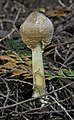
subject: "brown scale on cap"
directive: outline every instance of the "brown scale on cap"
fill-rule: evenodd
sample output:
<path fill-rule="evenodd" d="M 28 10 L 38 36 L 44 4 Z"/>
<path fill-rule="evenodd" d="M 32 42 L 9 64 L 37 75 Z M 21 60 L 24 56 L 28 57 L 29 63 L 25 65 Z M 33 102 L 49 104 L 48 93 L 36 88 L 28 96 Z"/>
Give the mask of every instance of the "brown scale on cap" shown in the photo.
<path fill-rule="evenodd" d="M 21 25 L 20 29 L 20 33 L 22 37 L 23 41 L 29 48 L 34 49 L 36 46 L 38 42 L 39 44 L 39 41 L 42 45 L 42 49 L 43 48 L 48 44 L 50 43 L 53 35 L 53 25 L 51 21 L 43 14 L 38 12 L 32 12 L 26 19 L 24 23 Z"/>

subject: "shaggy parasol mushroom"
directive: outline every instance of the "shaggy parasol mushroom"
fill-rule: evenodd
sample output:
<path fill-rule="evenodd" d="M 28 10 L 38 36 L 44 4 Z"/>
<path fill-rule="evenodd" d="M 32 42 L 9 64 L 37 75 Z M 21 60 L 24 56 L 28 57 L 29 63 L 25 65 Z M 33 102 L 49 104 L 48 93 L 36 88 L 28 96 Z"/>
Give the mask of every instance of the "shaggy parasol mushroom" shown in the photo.
<path fill-rule="evenodd" d="M 32 51 L 32 59 L 33 75 L 33 85 L 34 83 L 33 97 L 38 97 L 36 96 L 42 95 L 44 94 L 45 86 L 45 82 L 44 71 L 43 64 L 42 53 L 43 49 L 46 45 L 50 43 L 53 35 L 53 25 L 51 21 L 43 14 L 38 12 L 32 12 L 26 19 L 24 23 L 21 25 L 20 29 L 20 33 L 23 41 Z"/>

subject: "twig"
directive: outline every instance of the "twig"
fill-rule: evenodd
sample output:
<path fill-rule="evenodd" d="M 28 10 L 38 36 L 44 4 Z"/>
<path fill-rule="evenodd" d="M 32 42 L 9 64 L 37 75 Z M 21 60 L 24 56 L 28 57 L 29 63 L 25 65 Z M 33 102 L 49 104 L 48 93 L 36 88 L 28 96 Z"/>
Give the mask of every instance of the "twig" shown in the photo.
<path fill-rule="evenodd" d="M 55 51 L 60 58 L 64 61 L 65 60 L 60 54 L 57 49 L 57 47 L 55 47 Z"/>
<path fill-rule="evenodd" d="M 0 94 L 1 96 L 6 98 L 8 96 L 4 95 L 0 90 Z M 9 100 L 15 103 L 16 103 L 16 101 L 10 98 L 8 98 Z"/>
<path fill-rule="evenodd" d="M 69 0 L 69 3 L 72 4 L 73 0 Z"/>
<path fill-rule="evenodd" d="M 0 30 L 0 38 L 5 37 L 9 32 L 10 31 L 4 30 Z"/>
<path fill-rule="evenodd" d="M 58 2 L 62 7 L 66 7 L 64 3 L 60 0 L 58 0 Z"/>
<path fill-rule="evenodd" d="M 10 33 L 8 34 L 4 37 L 0 39 L 0 42 L 7 38 L 11 35 L 13 34 L 13 32 L 17 29 L 14 28 L 10 31 L 12 32 L 8 32 Z"/>
<path fill-rule="evenodd" d="M 71 59 L 74 57 L 74 50 L 69 57 L 68 56 L 67 60 L 64 60 L 66 61 L 62 64 L 65 64 Z"/>
<path fill-rule="evenodd" d="M 18 103 L 18 86 L 17 84 L 16 96 L 16 103 Z M 18 106 L 16 106 L 15 111 L 16 112 L 18 112 Z"/>
<path fill-rule="evenodd" d="M 22 117 L 26 120 L 30 120 L 24 116 Z"/>
<path fill-rule="evenodd" d="M 34 108 L 31 109 L 23 112 L 18 112 L 18 114 L 23 114 L 30 113 L 36 111 L 40 110 L 47 107 L 55 104 L 57 102 L 52 102 L 54 103 L 50 103 L 42 107 Z M 67 98 L 63 100 L 57 101 L 59 102 L 63 102 L 67 100 L 68 99 L 70 99 L 70 97 Z M 41 111 L 39 111 L 39 112 L 40 112 Z"/>
<path fill-rule="evenodd" d="M 2 19 L 3 22 L 9 22 L 13 24 L 13 21 L 9 19 Z"/>
<path fill-rule="evenodd" d="M 55 92 L 53 91 L 44 95 L 38 96 L 40 97 L 33 98 L 23 101 L 19 102 L 16 104 L 9 105 L 2 107 L 0 107 L 0 110 L 3 109 L 11 108 L 12 107 L 25 103 L 36 100 L 37 99 L 43 97 L 41 96 L 46 96 L 51 94 Z M 64 89 L 66 87 L 71 86 L 69 85 L 74 84 L 74 82 L 72 82 L 68 84 L 54 91 L 58 91 Z"/>
<path fill-rule="evenodd" d="M 60 107 L 66 114 L 71 120 L 74 120 L 70 115 L 65 108 L 65 107 L 62 106 L 54 97 L 50 96 L 49 97 L 51 98 L 56 102 L 59 107 L 60 105 Z"/>
<path fill-rule="evenodd" d="M 33 86 L 34 85 L 29 82 L 26 82 L 22 80 L 16 79 L 11 79 L 3 78 L 7 81 L 12 81 L 16 82 L 14 81 L 19 82 L 26 84 Z"/>
<path fill-rule="evenodd" d="M 13 20 L 13 24 L 15 24 L 20 14 L 21 10 L 21 8 L 19 8 L 19 9 L 14 21 Z"/>
<path fill-rule="evenodd" d="M 36 112 L 30 113 L 32 112 L 28 113 L 26 114 L 42 114 L 49 113 L 47 114 L 52 113 L 62 113 L 64 111 L 62 110 L 55 110 L 57 111 L 53 110 L 55 111 L 48 111 L 44 112 L 46 111 L 42 112 Z M 67 112 L 74 112 L 74 109 L 69 110 L 68 108 Z M 20 112 L 20 114 L 21 114 L 21 113 Z"/>
<path fill-rule="evenodd" d="M 5 84 L 7 89 L 7 93 L 5 102 L 4 103 L 3 107 L 5 107 L 6 104 L 8 100 L 10 92 L 10 90 L 7 83 L 4 79 L 1 78 Z M 2 116 L 4 113 L 4 109 L 2 112 Z"/>
<path fill-rule="evenodd" d="M 3 29 L 3 23 L 0 19 L 0 24 L 2 31 Z"/>
<path fill-rule="evenodd" d="M 6 8 L 7 8 L 9 4 L 9 0 L 7 0 L 6 5 L 5 3 L 3 10 L 4 8 L 5 12 L 7 12 Z"/>
<path fill-rule="evenodd" d="M 74 64 L 74 61 L 71 62 L 66 65 L 68 67 L 70 65 Z"/>
<path fill-rule="evenodd" d="M 6 101 L 5 99 L 4 106 L 5 106 L 9 97 L 10 91 L 9 87 L 8 86 L 8 85 L 5 80 L 3 80 L 6 86 L 7 90 Z"/>
<path fill-rule="evenodd" d="M 13 3 L 17 4 L 18 6 L 22 8 L 24 13 L 26 12 L 25 7 L 24 5 L 19 2 L 14 0 Z"/>

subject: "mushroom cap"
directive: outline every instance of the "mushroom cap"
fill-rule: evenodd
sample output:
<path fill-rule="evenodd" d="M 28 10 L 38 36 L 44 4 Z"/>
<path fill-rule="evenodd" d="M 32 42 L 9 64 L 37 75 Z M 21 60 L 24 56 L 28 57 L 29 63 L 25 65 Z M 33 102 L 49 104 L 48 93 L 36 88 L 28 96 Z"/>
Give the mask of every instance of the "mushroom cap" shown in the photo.
<path fill-rule="evenodd" d="M 29 48 L 34 49 L 39 42 L 41 43 L 43 48 L 48 44 L 50 43 L 53 35 L 53 30 L 54 28 L 52 23 L 49 18 L 47 18 L 44 14 L 37 12 L 32 12 L 26 19 L 24 23 L 20 26 L 20 34 L 24 43 L 29 47 Z"/>

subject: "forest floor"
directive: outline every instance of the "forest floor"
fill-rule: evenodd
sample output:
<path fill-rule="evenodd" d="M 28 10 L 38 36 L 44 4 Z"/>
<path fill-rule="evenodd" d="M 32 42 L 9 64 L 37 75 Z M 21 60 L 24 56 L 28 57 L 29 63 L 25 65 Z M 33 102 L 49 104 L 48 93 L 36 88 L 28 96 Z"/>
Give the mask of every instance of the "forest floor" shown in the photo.
<path fill-rule="evenodd" d="M 73 0 L 40 0 L 3 0 L 1 1 L 0 2 L 0 120 L 74 120 L 74 4 Z M 52 41 L 45 49 L 43 55 L 44 65 L 45 75 L 47 94 L 46 96 L 48 97 L 47 102 L 43 107 L 38 103 L 38 98 L 32 98 L 33 86 L 32 65 L 31 63 L 32 59 L 31 51 L 22 41 L 20 36 L 19 31 L 20 26 L 26 18 L 32 11 L 36 11 L 36 10 L 41 12 L 47 16 L 49 18 L 50 18 L 54 26 L 54 33 Z"/>

